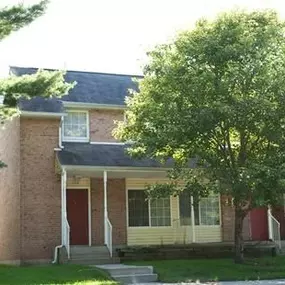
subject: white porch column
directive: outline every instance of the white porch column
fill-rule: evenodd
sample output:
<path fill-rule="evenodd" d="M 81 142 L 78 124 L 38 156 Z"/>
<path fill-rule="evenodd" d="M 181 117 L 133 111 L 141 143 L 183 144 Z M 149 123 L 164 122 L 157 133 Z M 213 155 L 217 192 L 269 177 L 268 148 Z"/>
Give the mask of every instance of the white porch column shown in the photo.
<path fill-rule="evenodd" d="M 65 225 L 66 227 L 65 220 L 67 217 L 66 197 L 66 172 L 63 168 L 61 175 L 61 226 L 62 230 L 61 239 L 61 243 L 64 244 L 66 239 L 65 234 L 66 236 L 66 232 Z"/>
<path fill-rule="evenodd" d="M 192 242 L 196 242 L 196 238 L 195 225 L 194 207 L 194 200 L 192 195 L 191 197 L 191 217 L 192 233 Z"/>
<path fill-rule="evenodd" d="M 104 178 L 104 243 L 107 244 L 107 219 L 108 215 L 107 204 L 107 171 L 104 171 L 104 176 L 103 174 Z"/>
<path fill-rule="evenodd" d="M 268 235 L 269 239 L 273 240 L 273 230 L 272 217 L 271 219 L 272 213 L 271 208 L 269 205 L 267 210 L 268 226 Z"/>

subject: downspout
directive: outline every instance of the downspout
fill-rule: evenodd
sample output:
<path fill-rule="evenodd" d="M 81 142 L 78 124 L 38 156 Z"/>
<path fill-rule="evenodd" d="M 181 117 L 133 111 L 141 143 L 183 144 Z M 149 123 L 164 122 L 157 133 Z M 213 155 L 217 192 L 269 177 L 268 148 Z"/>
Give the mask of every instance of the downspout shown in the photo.
<path fill-rule="evenodd" d="M 64 191 L 66 175 L 66 172 L 63 167 L 61 167 L 62 171 L 61 176 L 61 213 L 61 245 L 57 245 L 55 248 L 54 253 L 54 259 L 52 262 L 52 264 L 54 264 L 58 263 L 59 254 L 59 250 L 65 245 L 63 245 L 64 241 L 63 242 L 64 228 L 63 214 L 65 204 L 67 204 L 63 201 L 66 199 Z M 59 150 L 63 149 L 64 148 L 62 144 L 62 132 L 63 116 L 61 116 L 58 135 L 59 139 L 58 144 Z"/>
<path fill-rule="evenodd" d="M 59 140 L 58 144 L 60 149 L 63 149 L 64 148 L 62 144 L 62 128 L 63 120 L 63 116 L 62 116 L 60 121 L 59 130 Z"/>
<path fill-rule="evenodd" d="M 56 246 L 54 252 L 54 259 L 52 262 L 52 264 L 56 264 L 60 261 L 58 261 L 59 255 L 59 250 L 64 247 L 64 236 L 65 232 L 64 227 L 64 215 L 67 213 L 65 212 L 66 206 L 66 200 L 65 189 L 66 185 L 65 181 L 66 177 L 66 172 L 64 168 L 62 166 L 61 181 L 61 244 Z"/>
<path fill-rule="evenodd" d="M 106 246 L 107 242 L 107 215 L 108 217 L 107 208 L 107 171 L 104 171 L 103 178 L 104 176 L 104 243 Z"/>

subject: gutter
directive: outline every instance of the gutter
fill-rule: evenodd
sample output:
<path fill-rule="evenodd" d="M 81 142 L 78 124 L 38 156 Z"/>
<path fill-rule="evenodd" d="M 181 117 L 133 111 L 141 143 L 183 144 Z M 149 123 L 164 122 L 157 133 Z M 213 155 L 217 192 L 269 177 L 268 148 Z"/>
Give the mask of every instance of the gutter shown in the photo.
<path fill-rule="evenodd" d="M 78 165 L 63 165 L 65 170 L 91 170 L 89 171 L 96 170 L 103 170 L 117 172 L 123 171 L 130 172 L 150 172 L 148 171 L 157 172 L 164 172 L 173 168 L 169 167 L 164 167 L 166 168 L 160 167 L 129 167 L 109 166 L 96 166 Z"/>
<path fill-rule="evenodd" d="M 125 110 L 127 106 L 123 105 L 111 104 L 106 104 L 90 103 L 78 102 L 62 101 L 63 106 L 69 108 L 89 109 L 95 109 L 114 110 Z"/>
<path fill-rule="evenodd" d="M 47 112 L 41 112 L 25 111 L 20 111 L 20 116 L 24 117 L 41 118 L 62 118 L 60 117 L 65 116 L 68 114 L 64 113 Z"/>

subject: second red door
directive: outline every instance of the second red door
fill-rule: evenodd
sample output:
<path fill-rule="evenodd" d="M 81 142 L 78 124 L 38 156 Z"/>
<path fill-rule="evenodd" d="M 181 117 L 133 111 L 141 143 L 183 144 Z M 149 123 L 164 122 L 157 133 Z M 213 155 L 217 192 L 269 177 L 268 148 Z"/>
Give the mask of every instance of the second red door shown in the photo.
<path fill-rule="evenodd" d="M 257 209 L 253 209 L 250 213 L 251 230 L 251 234 L 252 240 L 261 241 L 269 240 L 268 239 L 268 227 L 267 212 L 267 208 L 255 208 Z"/>

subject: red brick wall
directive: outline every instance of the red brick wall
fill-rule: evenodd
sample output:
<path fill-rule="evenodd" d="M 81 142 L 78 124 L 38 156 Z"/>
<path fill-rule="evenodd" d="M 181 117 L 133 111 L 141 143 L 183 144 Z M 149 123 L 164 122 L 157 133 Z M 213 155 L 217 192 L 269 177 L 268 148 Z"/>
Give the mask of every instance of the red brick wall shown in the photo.
<path fill-rule="evenodd" d="M 223 196 L 221 198 L 221 202 L 222 222 L 222 240 L 225 241 L 234 241 L 234 230 L 235 218 L 234 207 L 233 207 L 231 202 L 231 198 L 230 198 Z M 243 227 L 243 236 L 244 240 L 249 240 L 251 239 L 250 228 L 250 222 L 249 215 L 248 215 L 244 218 Z"/>
<path fill-rule="evenodd" d="M 90 141 L 97 142 L 114 142 L 116 141 L 114 137 L 112 136 L 112 132 L 115 127 L 114 121 L 119 120 L 117 121 L 122 121 L 123 119 L 123 112 L 119 110 L 90 110 L 89 112 L 90 128 Z"/>
<path fill-rule="evenodd" d="M 125 179 L 108 179 L 107 188 L 108 213 L 110 221 L 113 227 L 113 245 L 122 245 L 127 243 L 126 224 L 126 196 Z M 91 179 L 91 198 L 92 220 L 92 245 L 104 245 L 104 208 L 103 179 Z"/>
<path fill-rule="evenodd" d="M 60 178 L 55 173 L 55 155 L 54 148 L 58 146 L 58 137 L 59 119 L 35 119 L 21 118 L 21 256 L 23 261 L 33 260 L 51 260 L 55 246 L 61 243 L 61 186 Z"/>
<path fill-rule="evenodd" d="M 19 118 L 15 118 L 11 121 L 7 121 L 4 126 L 4 127 L 0 125 L 0 159 L 6 163 L 8 167 L 0 169 L 0 193 L 1 197 L 0 202 L 0 263 L 19 263 L 20 257 L 20 170 L 20 122 Z"/>

